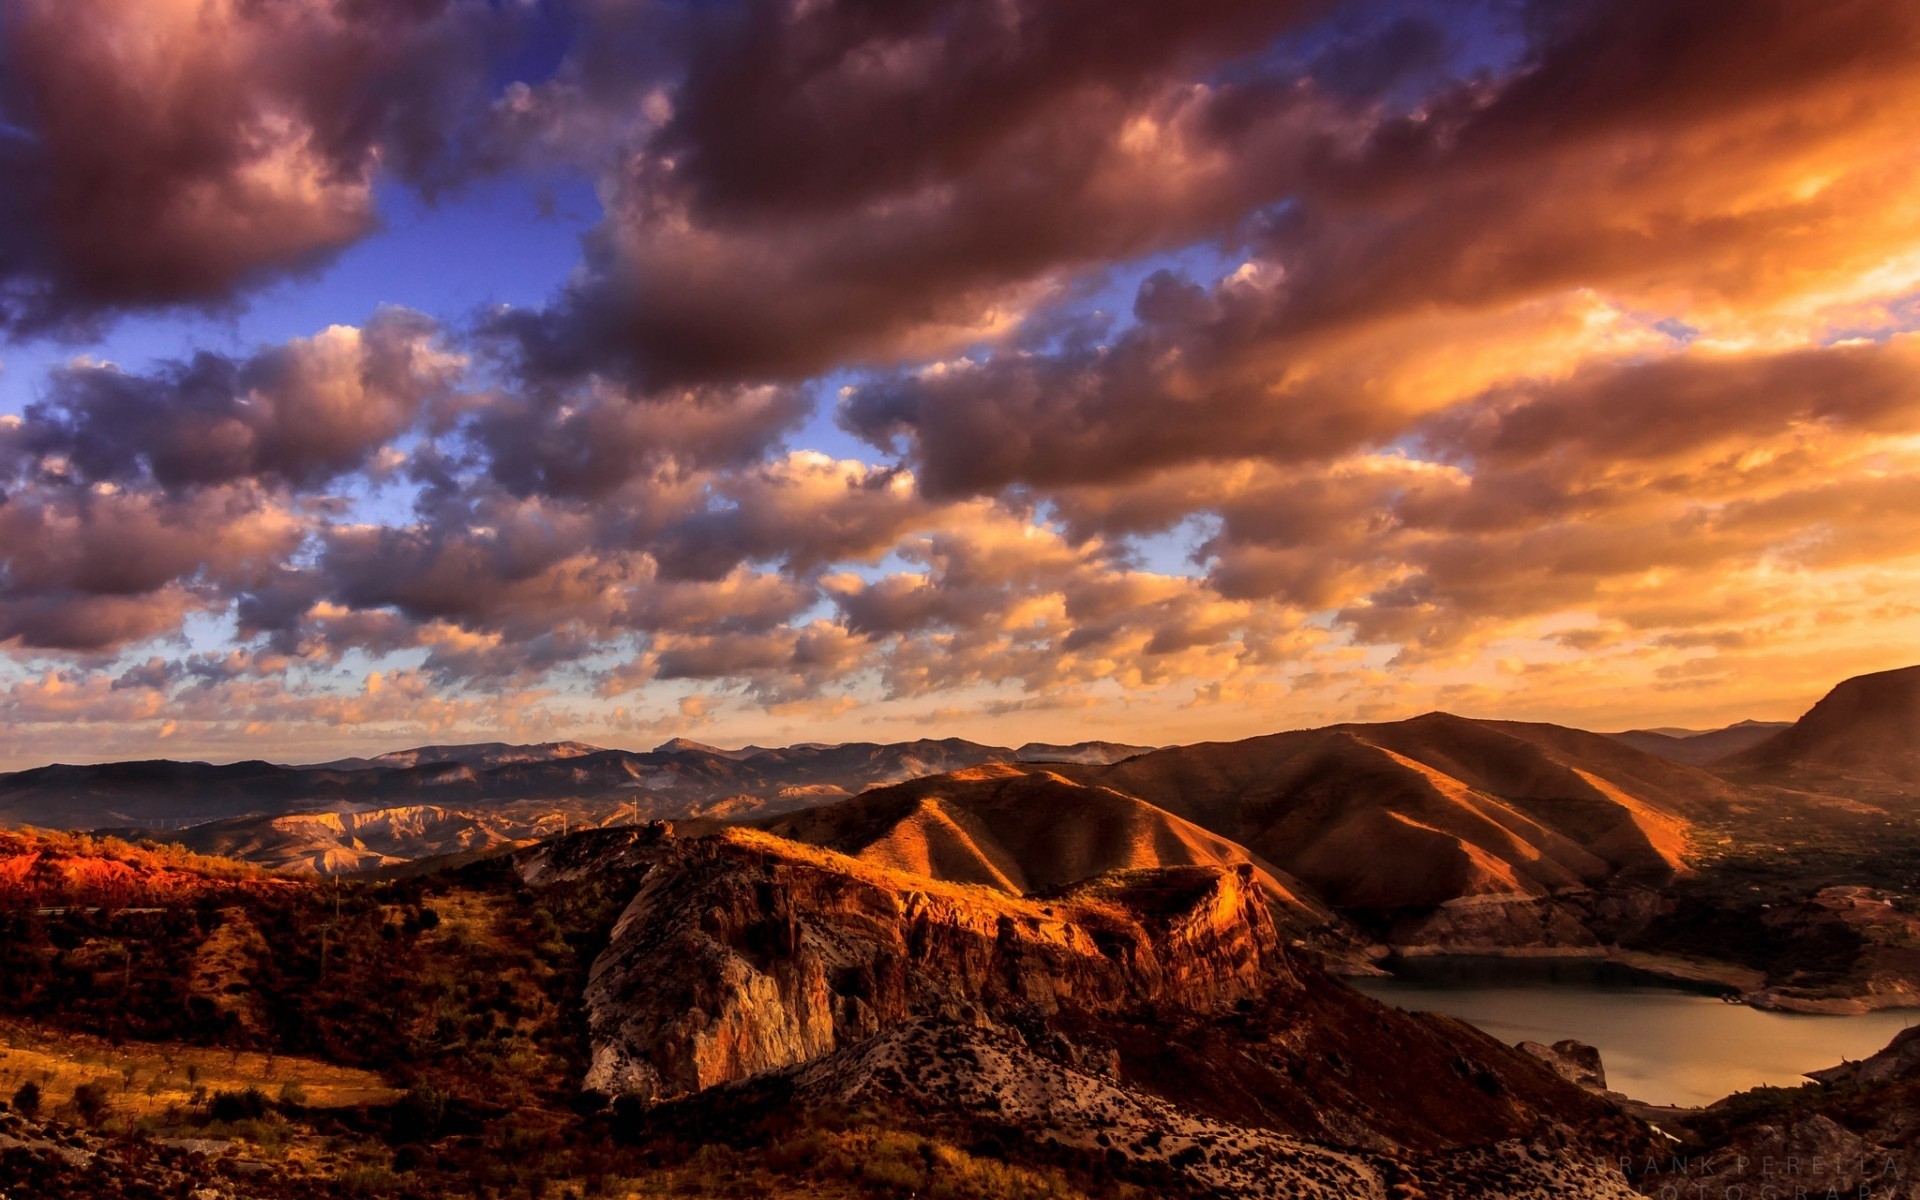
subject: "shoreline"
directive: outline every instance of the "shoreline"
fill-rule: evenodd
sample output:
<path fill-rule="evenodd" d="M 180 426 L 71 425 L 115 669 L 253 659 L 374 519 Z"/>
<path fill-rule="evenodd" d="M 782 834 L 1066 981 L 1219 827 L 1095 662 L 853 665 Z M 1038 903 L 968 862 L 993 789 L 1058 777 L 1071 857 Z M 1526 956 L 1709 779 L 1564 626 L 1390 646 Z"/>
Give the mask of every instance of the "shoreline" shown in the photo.
<path fill-rule="evenodd" d="M 1762 1010 L 1803 1015 L 1846 1016 L 1900 1008 L 1920 1008 L 1920 992 L 1901 987 L 1834 996 L 1805 996 L 1767 986 L 1762 971 L 1736 964 L 1608 947 L 1395 945 L 1384 947 L 1386 953 L 1373 961 L 1374 971 L 1334 971 L 1346 975 L 1394 974 L 1378 965 L 1388 959 L 1469 958 L 1609 963 L 1674 983 L 1711 986 L 1725 990 L 1722 999 Z"/>

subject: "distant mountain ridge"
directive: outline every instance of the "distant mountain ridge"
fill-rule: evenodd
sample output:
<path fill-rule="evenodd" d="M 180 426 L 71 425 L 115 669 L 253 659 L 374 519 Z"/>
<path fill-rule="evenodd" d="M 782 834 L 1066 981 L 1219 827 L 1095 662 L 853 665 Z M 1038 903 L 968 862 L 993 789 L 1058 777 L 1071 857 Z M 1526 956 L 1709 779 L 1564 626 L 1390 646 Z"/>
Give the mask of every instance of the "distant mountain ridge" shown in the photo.
<path fill-rule="evenodd" d="M 1294 896 L 1302 910 L 1441 913 L 1444 919 L 1396 936 L 1445 940 L 1591 942 L 1561 896 L 1685 873 L 1693 840 L 1763 844 L 1873 817 L 1859 804 L 1920 787 L 1920 667 L 1848 679 L 1790 728 L 1754 721 L 1700 733 L 1649 729 L 1606 735 L 1535 723 L 1475 720 L 1438 713 L 1388 724 L 1352 724 L 1161 749 L 1108 742 L 992 746 L 955 738 L 727 749 L 677 737 L 643 753 L 574 743 L 433 745 L 306 766 L 145 761 L 37 768 L 0 776 L 0 824 L 107 830 L 305 874 L 400 868 L 414 862 L 491 854 L 564 831 L 658 819 L 770 822 L 807 812 L 779 827 L 791 836 L 945 877 L 1025 894 L 1107 868 L 1248 860 L 1265 873 L 1269 894 Z"/>
<path fill-rule="evenodd" d="M 1612 738 L 1651 754 L 1696 766 L 1708 765 L 1755 746 L 1790 726 L 1792 722 L 1768 722 L 1745 720 L 1723 728 L 1710 730 L 1640 729 L 1608 734 Z"/>
<path fill-rule="evenodd" d="M 521 745 L 496 742 L 425 746 L 390 752 L 367 758 L 352 757 L 304 766 L 324 770 L 362 770 L 426 766 L 449 763 L 488 768 L 510 763 L 555 761 L 604 752 L 604 748 L 576 741 Z"/>
<path fill-rule="evenodd" d="M 418 748 L 373 758 L 301 767 L 254 761 L 226 764 L 156 760 L 74 766 L 59 764 L 0 775 L 0 823 L 71 829 L 130 827 L 157 832 L 217 820 L 319 811 L 355 812 L 424 806 L 479 811 L 530 801 L 558 805 L 595 804 L 634 820 L 695 815 L 746 815 L 752 811 L 775 812 L 842 798 L 873 787 L 989 763 L 1017 761 L 1020 750 L 953 739 L 894 743 L 851 743 L 726 751 L 677 741 L 650 752 L 603 749 L 567 742 L 528 747 L 496 743 Z M 1140 748 L 1091 743 L 1061 749 L 1094 761 L 1138 752 Z"/>

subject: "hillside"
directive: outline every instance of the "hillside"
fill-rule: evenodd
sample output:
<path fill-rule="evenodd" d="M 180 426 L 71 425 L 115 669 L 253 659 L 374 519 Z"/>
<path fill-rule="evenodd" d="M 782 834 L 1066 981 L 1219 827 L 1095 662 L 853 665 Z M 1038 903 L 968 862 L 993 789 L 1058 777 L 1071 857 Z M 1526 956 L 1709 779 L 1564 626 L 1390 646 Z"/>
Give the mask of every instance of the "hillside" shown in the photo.
<path fill-rule="evenodd" d="M 1726 769 L 1759 778 L 1818 781 L 1827 785 L 1863 784 L 1871 788 L 1890 786 L 1900 790 L 1920 788 L 1920 665 L 1850 678 L 1835 687 L 1793 725 L 1753 747 L 1726 759 Z"/>
<path fill-rule="evenodd" d="M 1107 768 L 1062 769 L 1070 777 L 1136 795 L 1244 846 L 1311 885 L 1339 907 L 1385 909 L 1431 907 L 1471 897 L 1535 897 L 1623 877 L 1657 881 L 1684 869 L 1688 833 L 1695 817 L 1736 803 L 1732 790 L 1710 775 L 1637 752 L 1603 737 L 1553 727 L 1469 720 L 1434 714 L 1394 724 L 1337 726 L 1226 743 L 1209 743 L 1154 752 Z"/>
<path fill-rule="evenodd" d="M 282 873 L 327 875 L 376 870 L 427 858 L 502 852 L 563 830 L 562 814 L 547 806 L 509 805 L 497 810 L 475 812 L 421 805 L 354 811 L 319 811 L 270 816 L 232 818 L 203 823 L 181 831 L 147 830 L 111 831 L 129 837 L 161 839 L 199 853 L 236 859 Z M 573 817 L 573 828 L 592 824 Z"/>
<path fill-rule="evenodd" d="M 1374 939 L 1408 949 L 1504 950 L 1546 947 L 1600 949 L 1651 914 L 1658 891 L 1688 872 L 1704 833 L 1755 819 L 1759 799 L 1709 772 L 1655 757 L 1604 736 L 1547 725 L 1482 721 L 1432 714 L 1392 724 L 1340 726 L 1152 751 L 1109 764 L 1004 764 L 916 781 L 763 822 L 780 833 L 888 865 L 1019 894 L 1038 893 L 1114 867 L 1251 862 L 1296 927 L 1316 927 L 1323 938 L 1354 920 Z"/>
<path fill-rule="evenodd" d="M 1114 870 L 1198 866 L 1223 869 L 1252 864 L 1267 894 L 1297 920 L 1317 924 L 1330 916 L 1307 889 L 1236 844 L 1138 798 L 1109 788 L 1076 783 L 1053 771 L 992 765 L 874 790 L 853 799 L 777 818 L 765 826 L 781 836 L 839 851 L 882 866 L 954 882 L 978 884 L 1019 896 L 1049 891 Z"/>
<path fill-rule="evenodd" d="M 587 992 L 592 1086 L 670 1102 L 639 1117 L 638 1137 L 749 1124 L 804 1097 L 829 1111 L 865 1104 L 898 1118 L 995 1133 L 1000 1144 L 1101 1155 L 1120 1178 L 1180 1195 L 1240 1185 L 1256 1194 L 1346 1196 L 1357 1177 L 1381 1180 L 1432 1170 L 1463 1150 L 1574 1118 L 1595 1137 L 1636 1136 L 1631 1125 L 1527 1056 L 1450 1021 L 1377 1007 L 1283 947 L 1255 869 L 1200 866 L 1115 871 L 1037 900 L 927 878 L 747 830 L 688 839 L 661 832 L 589 834 L 525 852 L 516 859 L 534 888 L 646 864 L 640 885 L 593 969 Z M 1570 1145 L 1510 1170 L 1547 1172 L 1596 1164 Z M 1490 1170 L 1486 1185 L 1513 1184 Z"/>
<path fill-rule="evenodd" d="M 32 830 L 0 831 L 0 907 L 135 907 L 192 903 L 210 897 L 229 897 L 242 893 L 270 891 L 292 886 L 247 863 L 195 854 L 175 846 L 135 845 L 119 839 Z"/>
<path fill-rule="evenodd" d="M 1798 1087 L 1761 1088 L 1729 1097 L 1673 1123 L 1688 1170 L 1649 1172 L 1639 1183 L 1647 1195 L 1696 1186 L 1700 1178 L 1735 1176 L 1749 1163 L 1800 1164 L 1793 1170 L 1795 1194 L 1892 1197 L 1911 1194 L 1912 1181 L 1920 1174 L 1920 1148 L 1912 1134 L 1920 1119 L 1920 1030 L 1909 1028 L 1879 1052 L 1859 1062 L 1847 1062 L 1808 1072 L 1814 1082 Z"/>

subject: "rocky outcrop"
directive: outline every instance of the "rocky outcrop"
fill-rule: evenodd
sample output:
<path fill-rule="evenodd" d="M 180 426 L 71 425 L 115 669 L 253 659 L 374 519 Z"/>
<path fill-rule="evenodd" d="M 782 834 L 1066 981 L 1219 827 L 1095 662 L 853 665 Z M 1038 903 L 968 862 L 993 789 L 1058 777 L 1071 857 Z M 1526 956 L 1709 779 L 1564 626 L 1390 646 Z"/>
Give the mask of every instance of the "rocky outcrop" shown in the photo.
<path fill-rule="evenodd" d="M 1911 1027 L 1898 1034 L 1886 1047 L 1865 1059 L 1857 1062 L 1850 1061 L 1828 1068 L 1808 1072 L 1808 1078 L 1827 1085 L 1880 1083 L 1901 1080 L 1920 1080 L 1920 1027 Z"/>
<path fill-rule="evenodd" d="M 1549 1045 L 1532 1041 L 1518 1042 L 1518 1048 L 1543 1062 L 1569 1082 L 1591 1090 L 1603 1092 L 1607 1090 L 1606 1074 L 1600 1052 L 1596 1047 L 1571 1039 L 1563 1039 Z"/>
<path fill-rule="evenodd" d="M 1362 1139 L 1306 1136 L 1257 1104 L 1237 1115 L 1174 1102 L 1126 1077 L 1088 1071 L 1036 1051 L 1030 1040 L 1005 1029 L 924 1019 L 904 1023 L 818 1059 L 648 1110 L 632 1137 L 691 1135 L 698 1130 L 753 1124 L 771 1110 L 857 1112 L 910 1127 L 962 1130 L 978 1141 L 1045 1157 L 1098 1163 L 1103 1174 L 1151 1195 L 1326 1200 L 1423 1196 L 1515 1200 L 1577 1195 L 1588 1200 L 1631 1200 L 1634 1195 L 1618 1164 L 1635 1156 L 1583 1144 L 1571 1130 L 1540 1121 L 1480 1120 L 1481 1137 L 1464 1144 L 1420 1145 L 1374 1135 L 1370 1113 L 1358 1109 Z M 1447 1068 L 1436 1075 L 1407 1078 L 1398 1086 L 1417 1091 L 1429 1113 L 1480 1104 L 1495 1107 L 1516 1099 L 1511 1093 L 1491 1094 Z M 1193 1059 L 1188 1065 L 1191 1091 L 1237 1091 L 1234 1068 Z M 1289 1071 L 1269 1077 L 1267 1096 L 1305 1089 Z M 1238 1058 L 1258 1047 L 1242 1044 Z M 1526 1125 L 1524 1137 L 1509 1126 Z"/>
<path fill-rule="evenodd" d="M 1799 1088 L 1759 1089 L 1727 1098 L 1680 1121 L 1675 1128 L 1686 1137 L 1685 1153 L 1672 1161 L 1652 1160 L 1637 1175 L 1638 1189 L 1649 1195 L 1692 1194 L 1702 1179 L 1711 1182 L 1714 1196 L 1742 1187 L 1746 1195 L 1871 1197 L 1908 1200 L 1920 1193 L 1920 1029 L 1911 1028 L 1896 1036 L 1886 1048 L 1865 1059 L 1807 1073 L 1816 1082 Z"/>
<path fill-rule="evenodd" d="M 915 1017 L 1042 1028 L 1060 1015 L 1168 1007 L 1191 1012 L 1214 1011 L 1289 979 L 1284 952 L 1252 869 L 1183 868 L 1118 873 L 1043 902 L 907 875 L 756 832 L 730 830 L 705 838 L 678 838 L 664 831 L 624 848 L 629 858 L 649 858 L 638 889 L 592 970 L 586 996 L 592 1051 L 588 1088 L 660 1100 L 820 1057 Z M 530 878 L 563 869 L 544 859 L 529 864 Z"/>
<path fill-rule="evenodd" d="M 1266 1130 L 1236 1125 L 1188 1112 L 1106 1078 L 1047 1059 L 1001 1031 L 913 1021 L 788 1073 L 796 1095 L 811 1103 L 850 1107 L 886 1102 L 933 1118 L 956 1115 L 977 1120 L 985 1112 L 1027 1140 L 1115 1160 L 1132 1173 L 1167 1179 L 1189 1189 L 1239 1197 L 1342 1200 L 1388 1195 L 1384 1171 L 1367 1157 Z"/>

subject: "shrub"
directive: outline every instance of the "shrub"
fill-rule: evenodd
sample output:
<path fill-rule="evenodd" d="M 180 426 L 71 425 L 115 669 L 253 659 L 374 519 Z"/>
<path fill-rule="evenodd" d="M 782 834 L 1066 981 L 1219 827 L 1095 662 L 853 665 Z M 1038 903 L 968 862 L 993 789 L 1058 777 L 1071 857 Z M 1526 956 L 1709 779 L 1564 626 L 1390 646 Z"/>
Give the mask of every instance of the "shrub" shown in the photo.
<path fill-rule="evenodd" d="M 30 1119 L 36 1117 L 41 1107 L 42 1095 L 39 1085 L 31 1080 L 27 1080 L 17 1089 L 11 1099 L 11 1105 L 15 1111 Z"/>
<path fill-rule="evenodd" d="M 211 1120 L 228 1123 L 261 1119 L 266 1113 L 270 1104 L 267 1097 L 258 1087 L 249 1087 L 243 1091 L 231 1090 L 222 1090 L 214 1092 L 208 1104 L 208 1115 Z"/>
<path fill-rule="evenodd" d="M 110 1106 L 110 1091 L 106 1085 L 97 1081 L 79 1085 L 75 1088 L 72 1099 L 75 1109 L 83 1124 L 96 1125 L 104 1117 Z"/>

